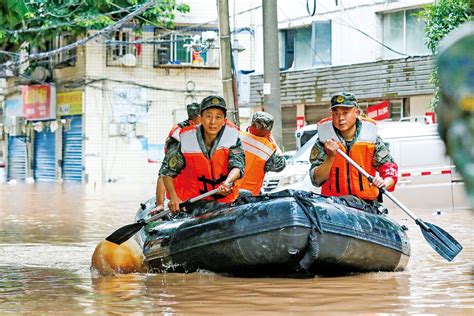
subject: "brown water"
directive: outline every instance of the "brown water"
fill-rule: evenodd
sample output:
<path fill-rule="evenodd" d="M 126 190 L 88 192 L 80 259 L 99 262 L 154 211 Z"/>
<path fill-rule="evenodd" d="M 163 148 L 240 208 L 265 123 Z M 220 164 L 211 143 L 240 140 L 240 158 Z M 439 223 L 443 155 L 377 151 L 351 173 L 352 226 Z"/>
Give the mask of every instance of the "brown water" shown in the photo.
<path fill-rule="evenodd" d="M 411 314 L 474 315 L 473 263 L 474 255 L 474 211 L 444 210 L 439 216 L 432 210 L 412 209 L 418 216 L 445 229 L 464 245 L 464 251 L 450 264 L 431 249 L 412 220 L 398 210 L 392 210 L 391 215 L 409 228 L 412 250 L 410 262 L 406 271 L 389 273 L 371 273 L 340 277 L 318 277 L 306 279 L 264 278 L 249 279 L 226 277 L 210 273 L 176 274 L 138 274 L 104 277 L 92 274 L 89 269 L 90 259 L 97 243 L 120 226 L 132 223 L 138 204 L 152 196 L 154 191 L 153 185 L 146 186 L 112 184 L 99 187 L 64 184 L 22 184 L 12 185 L 0 184 L 0 215 L 2 219 L 0 230 L 0 314 L 12 313 L 41 314 L 51 313 L 62 314 L 241 314 L 330 314 L 334 315 L 349 314 L 376 315 Z"/>

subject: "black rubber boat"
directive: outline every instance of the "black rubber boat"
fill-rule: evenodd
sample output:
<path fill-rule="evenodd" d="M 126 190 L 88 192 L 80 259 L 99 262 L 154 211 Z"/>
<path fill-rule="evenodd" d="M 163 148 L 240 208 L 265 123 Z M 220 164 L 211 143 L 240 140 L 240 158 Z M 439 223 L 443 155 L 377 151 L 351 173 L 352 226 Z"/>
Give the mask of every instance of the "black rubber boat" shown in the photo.
<path fill-rule="evenodd" d="M 170 220 L 151 222 L 136 235 L 141 243 L 146 261 L 153 272 L 193 272 L 199 270 L 207 270 L 219 273 L 243 276 L 276 276 L 302 274 L 333 274 L 376 271 L 400 271 L 406 267 L 410 254 L 409 240 L 405 232 L 406 228 L 396 223 L 386 215 L 353 197 L 330 198 L 302 191 L 285 191 L 256 197 L 250 197 L 239 200 L 234 205 L 225 207 L 197 216 L 179 216 Z M 137 220 L 148 217 L 148 213 L 154 206 L 154 199 L 150 199 L 140 209 L 137 214 Z"/>

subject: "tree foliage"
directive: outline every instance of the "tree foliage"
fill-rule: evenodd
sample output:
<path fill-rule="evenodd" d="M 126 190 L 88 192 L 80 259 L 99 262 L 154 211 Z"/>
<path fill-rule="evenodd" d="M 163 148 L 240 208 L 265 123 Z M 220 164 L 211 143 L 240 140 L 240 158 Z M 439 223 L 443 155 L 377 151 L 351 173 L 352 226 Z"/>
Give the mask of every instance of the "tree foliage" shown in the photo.
<path fill-rule="evenodd" d="M 457 26 L 470 19 L 471 15 L 470 1 L 464 0 L 439 0 L 436 4 L 428 5 L 419 13 L 418 18 L 425 22 L 426 46 L 435 54 L 436 54 L 439 41 L 445 37 L 449 32 L 457 27 Z"/>
<path fill-rule="evenodd" d="M 73 35 L 85 34 L 89 29 L 100 29 L 112 24 L 151 0 L 0 0 L 0 50 L 16 52 L 22 43 L 27 43 L 31 46 L 42 48 L 45 42 L 61 33 L 67 32 Z M 155 5 L 130 22 L 134 24 L 138 31 L 145 24 L 168 27 L 172 27 L 176 12 L 186 13 L 191 9 L 185 4 L 177 4 L 175 0 L 157 0 Z"/>
<path fill-rule="evenodd" d="M 426 44 L 433 54 L 437 54 L 437 48 L 440 41 L 451 31 L 463 23 L 471 19 L 472 17 L 471 8 L 471 4 L 469 0 L 439 0 L 434 4 L 428 5 L 423 8 L 417 16 L 420 20 L 424 21 L 425 25 Z M 439 102 L 439 80 L 437 71 L 435 68 L 431 77 L 431 82 L 435 85 L 436 89 L 435 95 L 431 103 L 431 107 L 432 109 L 436 108 Z"/>

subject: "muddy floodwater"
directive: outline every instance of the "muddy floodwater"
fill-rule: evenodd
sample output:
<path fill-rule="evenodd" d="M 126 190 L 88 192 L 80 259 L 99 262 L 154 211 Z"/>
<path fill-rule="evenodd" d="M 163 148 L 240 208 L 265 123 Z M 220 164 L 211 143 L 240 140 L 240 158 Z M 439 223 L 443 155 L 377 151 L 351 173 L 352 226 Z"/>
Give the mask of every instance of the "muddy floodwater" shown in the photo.
<path fill-rule="evenodd" d="M 119 227 L 132 223 L 139 203 L 153 196 L 154 185 L 110 184 L 101 186 L 61 184 L 0 184 L 0 314 L 117 314 L 167 314 L 267 314 L 315 315 L 324 314 L 338 315 L 345 314 L 381 315 L 408 314 L 474 315 L 474 212 L 470 210 L 456 210 L 412 209 L 419 217 L 444 229 L 460 241 L 465 250 L 449 264 L 432 250 L 413 221 L 400 210 L 390 209 L 390 215 L 408 228 L 412 253 L 407 269 L 402 272 L 384 272 L 360 274 L 340 277 L 317 277 L 306 279 L 272 278 L 233 278 L 206 272 L 187 274 L 136 274 L 105 277 L 90 272 L 90 258 L 98 242 Z"/>

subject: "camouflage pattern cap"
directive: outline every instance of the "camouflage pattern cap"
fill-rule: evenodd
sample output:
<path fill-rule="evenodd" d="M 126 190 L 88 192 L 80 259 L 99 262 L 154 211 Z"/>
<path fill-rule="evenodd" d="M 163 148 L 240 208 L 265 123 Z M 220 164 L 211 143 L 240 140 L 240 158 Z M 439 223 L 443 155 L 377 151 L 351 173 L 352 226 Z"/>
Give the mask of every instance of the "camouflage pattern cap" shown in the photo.
<path fill-rule="evenodd" d="M 341 106 L 342 107 L 351 107 L 358 106 L 356 100 L 355 96 L 353 94 L 345 92 L 340 92 L 342 93 L 335 94 L 331 99 L 331 104 L 330 109 Z"/>
<path fill-rule="evenodd" d="M 271 131 L 273 127 L 274 119 L 272 115 L 268 113 L 260 111 L 259 112 L 255 112 L 252 117 L 251 124 L 253 126 L 261 130 L 266 130 Z"/>
<path fill-rule="evenodd" d="M 224 115 L 226 115 L 226 113 L 227 109 L 225 100 L 222 97 L 218 96 L 212 96 L 212 95 L 203 99 L 201 103 L 201 113 L 202 115 L 203 111 L 209 108 L 218 108 L 223 110 L 224 111 Z"/>
<path fill-rule="evenodd" d="M 187 105 L 187 110 L 188 118 L 191 119 L 195 118 L 199 116 L 201 112 L 201 105 L 198 103 L 194 102 Z"/>

